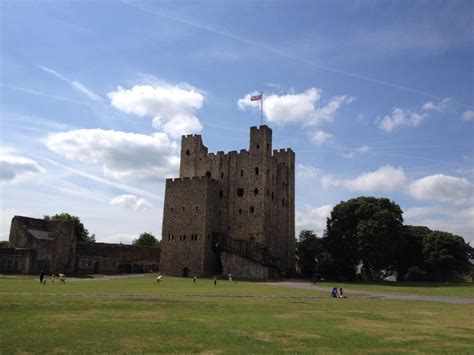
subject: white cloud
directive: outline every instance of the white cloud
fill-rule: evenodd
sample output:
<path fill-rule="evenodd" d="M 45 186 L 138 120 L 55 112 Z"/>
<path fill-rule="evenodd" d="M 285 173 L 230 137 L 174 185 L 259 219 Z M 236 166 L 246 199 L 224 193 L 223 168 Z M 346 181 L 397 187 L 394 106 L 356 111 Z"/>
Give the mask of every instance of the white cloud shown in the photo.
<path fill-rule="evenodd" d="M 389 165 L 385 165 L 374 171 L 363 173 L 354 179 L 347 179 L 341 180 L 329 175 L 322 176 L 322 184 L 324 188 L 333 187 L 342 187 L 354 191 L 368 192 L 381 191 L 393 191 L 403 189 L 406 184 L 406 178 L 403 170 L 401 167 L 395 168 Z"/>
<path fill-rule="evenodd" d="M 83 94 L 93 101 L 98 101 L 96 102 L 102 101 L 102 98 L 95 93 L 79 82 L 72 80 L 68 78 L 56 71 L 52 69 L 39 65 L 38 66 L 39 68 L 44 71 L 52 75 L 61 80 L 66 82 L 70 85 L 77 91 Z"/>
<path fill-rule="evenodd" d="M 118 233 L 114 233 L 116 234 L 111 234 L 103 236 L 99 235 L 95 237 L 97 242 L 108 243 L 113 243 L 130 245 L 133 241 L 139 237 L 140 236 L 136 234 Z"/>
<path fill-rule="evenodd" d="M 324 131 L 320 130 L 321 131 L 317 131 L 310 134 L 311 141 L 315 144 L 319 146 L 323 144 L 331 139 L 333 135 Z"/>
<path fill-rule="evenodd" d="M 333 206 L 331 205 L 325 205 L 318 207 L 313 207 L 309 205 L 305 205 L 302 210 L 297 210 L 295 216 L 295 225 L 296 231 L 298 235 L 303 230 L 311 230 L 315 232 L 319 237 L 322 237 L 326 226 L 326 219 L 330 216 Z"/>
<path fill-rule="evenodd" d="M 158 133 L 147 135 L 110 130 L 94 129 L 84 129 L 50 134 L 46 140 L 46 145 L 52 151 L 69 159 L 89 163 L 98 164 L 102 166 L 105 175 L 119 179 L 147 179 L 154 180 L 174 176 L 178 173 L 179 161 L 176 143 L 170 141 L 166 133 Z"/>
<path fill-rule="evenodd" d="M 271 94 L 264 97 L 263 111 L 266 119 L 270 122 L 278 124 L 298 123 L 304 126 L 314 126 L 324 122 L 331 121 L 335 113 L 342 104 L 351 102 L 354 98 L 347 96 L 340 96 L 332 97 L 326 105 L 319 107 L 315 106 L 321 98 L 322 90 L 314 87 L 300 93 L 291 93 L 284 95 Z M 251 96 L 258 94 L 258 92 L 252 92 L 237 101 L 239 109 L 244 110 L 249 107 L 257 109 L 260 108 L 260 101 L 250 101 Z"/>
<path fill-rule="evenodd" d="M 0 154 L 0 182 L 11 182 L 34 175 L 44 172 L 44 169 L 38 165 L 35 161 L 27 158 L 15 155 L 4 154 Z"/>
<path fill-rule="evenodd" d="M 145 210 L 152 207 L 151 203 L 145 199 L 144 198 L 140 198 L 132 194 L 122 194 L 111 199 L 110 204 L 114 206 L 119 206 L 129 208 L 136 210 Z"/>
<path fill-rule="evenodd" d="M 203 94 L 199 90 L 187 85 L 172 85 L 165 83 L 157 83 L 153 85 L 136 85 L 129 89 L 125 89 L 119 86 L 116 91 L 108 93 L 112 106 L 124 112 L 136 115 L 142 117 L 153 117 L 153 126 L 158 129 L 162 129 L 173 137 L 177 138 L 184 134 L 200 132 L 203 127 L 199 120 L 194 113 L 201 108 L 205 99 Z"/>
<path fill-rule="evenodd" d="M 356 155 L 360 155 L 368 153 L 370 151 L 370 147 L 365 145 L 346 153 L 345 153 L 341 155 L 345 158 L 352 159 L 356 157 Z"/>
<path fill-rule="evenodd" d="M 463 120 L 466 121 L 474 121 L 474 110 L 468 110 L 463 113 Z"/>
<path fill-rule="evenodd" d="M 383 130 L 389 133 L 401 126 L 416 127 L 427 117 L 426 114 L 420 114 L 404 110 L 399 108 L 395 108 L 390 116 L 386 116 L 378 123 L 378 127 Z"/>
<path fill-rule="evenodd" d="M 435 200 L 457 204 L 462 204 L 470 201 L 474 201 L 474 185 L 465 178 L 461 178 L 439 174 L 435 174 L 414 181 L 410 184 L 409 189 L 410 194 L 417 199 L 424 200 Z"/>
<path fill-rule="evenodd" d="M 422 105 L 421 111 L 433 111 L 442 112 L 446 110 L 450 105 L 452 101 L 450 98 L 446 98 L 438 102 L 429 101 Z"/>
<path fill-rule="evenodd" d="M 414 207 L 404 210 L 403 214 L 404 218 L 416 218 L 437 214 L 442 214 L 446 212 L 446 209 L 439 206 L 425 206 L 423 207 Z"/>
<path fill-rule="evenodd" d="M 315 168 L 314 167 L 310 165 L 298 164 L 297 167 L 297 171 L 296 173 L 298 178 L 303 179 L 309 179 L 318 177 L 320 174 L 320 170 Z"/>

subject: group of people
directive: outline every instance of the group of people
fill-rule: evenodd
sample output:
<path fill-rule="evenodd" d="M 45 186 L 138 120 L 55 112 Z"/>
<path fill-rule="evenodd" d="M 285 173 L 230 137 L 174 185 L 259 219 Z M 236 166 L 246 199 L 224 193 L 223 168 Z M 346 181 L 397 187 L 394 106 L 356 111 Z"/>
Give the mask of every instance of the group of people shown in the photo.
<path fill-rule="evenodd" d="M 158 275 L 155 280 L 154 283 L 155 284 L 160 284 L 163 279 L 163 277 L 162 275 Z M 213 279 L 213 283 L 215 287 L 217 284 L 218 279 L 216 275 Z M 233 276 L 230 272 L 227 276 L 229 281 L 231 281 L 233 280 Z M 193 278 L 193 284 L 196 284 L 197 280 L 197 275 L 194 275 Z M 236 281 L 234 280 L 234 282 L 238 282 Z M 41 275 L 40 278 L 41 280 Z"/>
<path fill-rule="evenodd" d="M 58 278 L 60 283 L 64 283 L 65 285 L 66 279 L 65 275 L 61 273 L 57 274 L 54 274 L 54 272 L 50 277 L 50 281 L 53 282 Z M 39 277 L 40 284 L 46 285 L 46 274 L 43 272 L 45 271 L 41 271 Z"/>
<path fill-rule="evenodd" d="M 347 297 L 344 293 L 343 289 L 341 288 L 334 287 L 331 292 L 331 296 L 334 298 L 347 298 Z"/>

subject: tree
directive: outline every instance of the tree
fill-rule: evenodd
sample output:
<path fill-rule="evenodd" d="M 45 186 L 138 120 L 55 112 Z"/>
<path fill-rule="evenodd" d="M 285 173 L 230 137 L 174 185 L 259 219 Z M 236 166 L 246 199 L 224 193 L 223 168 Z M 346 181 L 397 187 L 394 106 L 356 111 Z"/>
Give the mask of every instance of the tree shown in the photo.
<path fill-rule="evenodd" d="M 9 244 L 9 242 L 7 241 L 0 241 L 0 248 L 7 248 Z"/>
<path fill-rule="evenodd" d="M 322 239 L 317 237 L 317 235 L 312 231 L 304 230 L 300 232 L 298 240 L 296 244 L 296 253 L 298 260 L 299 267 L 301 268 L 301 274 L 306 277 L 313 277 L 316 269 L 316 263 L 315 258 L 318 258 L 318 262 L 324 250 Z"/>
<path fill-rule="evenodd" d="M 325 247 L 332 257 L 336 268 L 335 272 L 338 278 L 349 279 L 354 279 L 357 265 L 362 262 L 369 280 L 376 278 L 382 270 L 390 270 L 394 268 L 397 253 L 400 243 L 400 232 L 403 222 L 402 211 L 400 206 L 386 198 L 364 197 L 363 196 L 340 203 L 336 205 L 327 221 L 327 227 L 324 242 Z"/>
<path fill-rule="evenodd" d="M 89 235 L 88 230 L 84 226 L 79 217 L 63 212 L 64 213 L 57 214 L 53 216 L 46 215 L 42 218 L 46 221 L 61 220 L 66 220 L 72 222 L 74 226 L 74 230 L 78 241 L 82 241 L 90 243 L 95 243 L 95 234 Z"/>
<path fill-rule="evenodd" d="M 448 276 L 459 274 L 464 274 L 470 272 L 472 266 L 470 259 L 472 253 L 472 249 L 469 244 L 465 242 L 463 238 L 446 232 L 434 231 L 423 237 L 423 248 L 424 266 L 427 273 L 427 277 L 432 280 L 437 280 L 446 281 Z"/>
<path fill-rule="evenodd" d="M 133 245 L 140 246 L 157 246 L 159 245 L 159 241 L 150 233 L 145 232 L 145 233 L 140 234 L 140 236 L 132 242 Z"/>
<path fill-rule="evenodd" d="M 427 273 L 424 270 L 423 245 L 423 239 L 432 232 L 429 228 L 422 226 L 416 226 L 406 225 L 402 227 L 400 235 L 400 246 L 396 258 L 396 268 L 398 276 L 398 281 L 403 281 L 409 272 L 408 278 L 414 281 L 418 281 L 422 279 L 422 275 Z"/>

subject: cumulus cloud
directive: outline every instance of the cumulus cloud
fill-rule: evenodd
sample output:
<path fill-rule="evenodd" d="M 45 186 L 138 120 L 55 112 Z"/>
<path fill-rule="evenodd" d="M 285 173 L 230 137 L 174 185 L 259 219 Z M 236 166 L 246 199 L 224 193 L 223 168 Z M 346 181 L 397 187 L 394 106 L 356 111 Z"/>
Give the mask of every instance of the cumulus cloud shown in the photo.
<path fill-rule="evenodd" d="M 319 146 L 323 144 L 331 139 L 333 135 L 329 133 L 320 130 L 310 134 L 310 138 L 313 143 Z"/>
<path fill-rule="evenodd" d="M 298 178 L 303 179 L 309 179 L 318 177 L 320 174 L 320 170 L 313 167 L 314 166 L 302 164 L 298 164 L 297 167 L 296 173 Z"/>
<path fill-rule="evenodd" d="M 168 135 L 164 133 L 158 133 L 147 135 L 110 130 L 94 129 L 82 129 L 50 134 L 46 140 L 46 145 L 52 151 L 71 160 L 101 165 L 105 175 L 118 179 L 143 179 L 156 180 L 176 175 L 179 165 L 179 158 L 176 143 L 170 141 Z"/>
<path fill-rule="evenodd" d="M 176 138 L 184 134 L 200 132 L 203 127 L 199 120 L 194 113 L 201 108 L 205 99 L 203 94 L 199 90 L 187 85 L 173 85 L 165 83 L 158 83 L 153 85 L 136 85 L 129 89 L 125 89 L 119 86 L 116 91 L 108 93 L 112 106 L 124 112 L 136 115 L 142 117 L 153 117 L 153 126 L 158 129 L 162 129 L 163 131 Z"/>
<path fill-rule="evenodd" d="M 110 204 L 114 206 L 119 206 L 133 209 L 134 210 L 145 210 L 152 207 L 151 203 L 145 199 L 144 198 L 140 198 L 135 195 L 131 194 L 122 194 L 111 199 Z"/>
<path fill-rule="evenodd" d="M 370 147 L 365 145 L 362 146 L 353 150 L 343 154 L 341 155 L 345 158 L 352 159 L 356 157 L 356 155 L 360 155 L 368 153 L 370 151 Z"/>
<path fill-rule="evenodd" d="M 409 187 L 409 194 L 419 200 L 435 200 L 457 204 L 462 204 L 470 201 L 474 201 L 474 185 L 465 178 L 461 178 L 440 174 L 435 174 L 413 181 Z"/>
<path fill-rule="evenodd" d="M 463 120 L 466 121 L 474 121 L 474 110 L 468 110 L 463 113 Z"/>
<path fill-rule="evenodd" d="M 319 237 L 322 237 L 326 226 L 326 219 L 330 216 L 333 206 L 331 205 L 325 205 L 318 207 L 314 207 L 309 205 L 305 205 L 302 210 L 297 210 L 295 214 L 295 228 L 298 235 L 302 230 L 311 230 L 315 232 Z"/>
<path fill-rule="evenodd" d="M 9 182 L 16 181 L 22 178 L 34 175 L 44 172 L 44 169 L 38 165 L 35 161 L 24 157 L 13 155 L 4 154 L 0 154 L 0 182 Z"/>
<path fill-rule="evenodd" d="M 415 127 L 419 125 L 426 117 L 426 115 L 408 111 L 399 108 L 395 108 L 390 116 L 386 116 L 378 123 L 378 127 L 388 133 L 389 133 L 401 126 Z"/>
<path fill-rule="evenodd" d="M 410 127 L 415 127 L 428 117 L 431 111 L 441 112 L 445 111 L 450 105 L 452 100 L 449 97 L 438 102 L 428 101 L 422 105 L 420 110 L 412 111 L 399 108 L 393 109 L 392 114 L 377 120 L 376 122 L 379 128 L 389 133 L 403 126 Z"/>
<path fill-rule="evenodd" d="M 391 191 L 403 189 L 406 183 L 406 178 L 403 170 L 401 167 L 395 168 L 389 165 L 385 165 L 374 171 L 363 173 L 354 179 L 338 179 L 329 175 L 322 176 L 322 184 L 324 188 L 333 187 L 343 187 L 352 191 L 370 192 L 381 191 Z"/>
<path fill-rule="evenodd" d="M 446 98 L 438 102 L 429 101 L 422 105 L 421 111 L 433 111 L 442 112 L 446 110 L 450 105 L 452 100 L 450 98 Z"/>
<path fill-rule="evenodd" d="M 306 126 L 314 126 L 324 122 L 331 121 L 336 111 L 340 108 L 342 104 L 349 103 L 354 99 L 349 96 L 340 96 L 332 97 L 326 105 L 320 106 L 316 105 L 321 98 L 322 90 L 314 87 L 300 93 L 292 93 L 284 95 L 271 94 L 264 97 L 264 102 L 263 109 L 265 117 L 269 122 L 280 124 L 297 123 Z M 239 99 L 238 104 L 239 109 L 244 110 L 248 108 L 260 109 L 260 101 L 250 101 L 251 96 L 259 94 L 258 92 L 252 92 Z"/>

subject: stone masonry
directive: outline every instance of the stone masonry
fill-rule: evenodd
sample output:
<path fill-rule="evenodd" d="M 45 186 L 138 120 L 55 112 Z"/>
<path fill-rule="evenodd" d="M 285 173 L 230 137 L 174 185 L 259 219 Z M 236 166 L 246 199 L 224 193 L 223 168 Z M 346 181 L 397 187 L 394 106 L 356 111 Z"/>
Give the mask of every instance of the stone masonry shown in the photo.
<path fill-rule="evenodd" d="M 180 178 L 167 179 L 164 206 L 160 269 L 163 273 L 176 276 L 213 275 L 223 272 L 246 278 L 266 278 L 292 271 L 294 263 L 295 233 L 295 153 L 290 149 L 272 150 L 272 130 L 265 125 L 250 128 L 250 150 L 210 153 L 203 143 L 200 135 L 192 135 L 182 136 L 181 149 Z M 225 247 L 232 244 L 241 246 L 237 249 Z M 258 254 L 258 258 L 249 256 Z"/>

